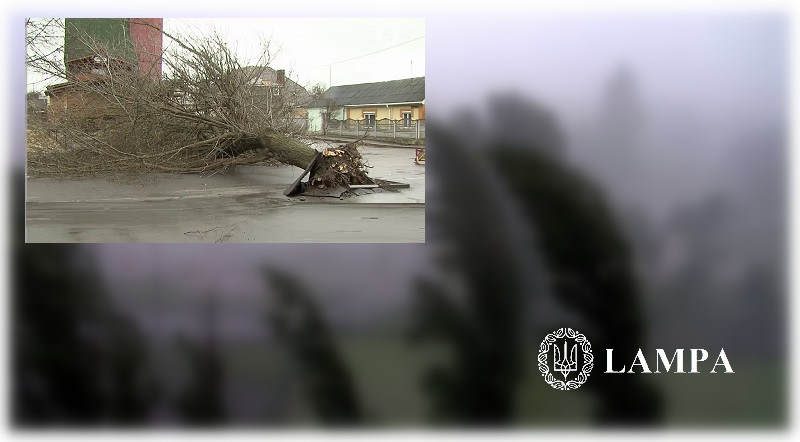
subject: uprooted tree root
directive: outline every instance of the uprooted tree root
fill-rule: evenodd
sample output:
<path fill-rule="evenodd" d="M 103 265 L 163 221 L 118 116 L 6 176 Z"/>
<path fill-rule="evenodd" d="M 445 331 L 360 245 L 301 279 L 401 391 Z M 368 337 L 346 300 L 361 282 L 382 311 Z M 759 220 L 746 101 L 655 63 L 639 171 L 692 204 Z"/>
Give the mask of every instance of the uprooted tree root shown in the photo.
<path fill-rule="evenodd" d="M 373 184 L 375 183 L 366 173 L 367 166 L 364 162 L 357 148 L 357 142 L 342 145 L 336 148 L 325 149 L 310 172 L 309 185 L 321 189 L 330 189 L 338 187 L 346 187 L 350 185 Z"/>

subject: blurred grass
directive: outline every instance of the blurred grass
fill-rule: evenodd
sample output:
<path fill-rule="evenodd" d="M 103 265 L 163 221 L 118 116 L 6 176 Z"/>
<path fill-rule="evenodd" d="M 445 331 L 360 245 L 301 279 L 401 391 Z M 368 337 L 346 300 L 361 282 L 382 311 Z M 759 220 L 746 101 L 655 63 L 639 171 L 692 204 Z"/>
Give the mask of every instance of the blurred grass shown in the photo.
<path fill-rule="evenodd" d="M 786 422 L 787 406 L 785 392 L 788 386 L 785 367 L 776 363 L 769 364 L 759 361 L 734 361 L 735 375 L 688 374 L 652 375 L 650 379 L 664 396 L 666 414 L 664 424 L 670 426 L 781 426 Z M 444 350 L 428 347 L 423 351 L 415 349 L 402 339 L 386 337 L 348 337 L 342 346 L 350 368 L 354 371 L 366 408 L 374 412 L 380 423 L 424 424 L 428 407 L 419 380 L 425 368 L 432 362 L 445 356 Z M 554 390 L 542 380 L 537 368 L 535 350 L 531 350 L 527 370 L 518 399 L 518 423 L 524 426 L 588 426 L 592 424 L 593 398 L 584 391 L 565 392 Z M 602 367 L 596 367 L 593 376 L 602 375 Z"/>
<path fill-rule="evenodd" d="M 668 424 L 692 426 L 729 426 L 778 427 L 786 425 L 788 414 L 788 400 L 787 393 L 789 386 L 788 372 L 785 365 L 776 362 L 754 361 L 731 361 L 736 373 L 727 375 L 702 373 L 691 375 L 654 376 L 665 396 L 667 402 Z"/>
<path fill-rule="evenodd" d="M 779 428 L 787 423 L 786 370 L 782 364 L 759 361 L 732 361 L 736 373 L 732 375 L 687 374 L 649 375 L 649 379 L 659 388 L 665 402 L 664 425 L 675 427 L 768 427 Z M 352 371 L 359 395 L 367 412 L 367 426 L 400 426 L 422 427 L 430 425 L 430 406 L 420 382 L 425 369 L 436 361 L 446 360 L 446 350 L 440 347 L 412 345 L 403 337 L 370 334 L 361 336 L 351 335 L 340 338 L 339 344 L 348 368 Z M 584 390 L 565 392 L 554 390 L 543 381 L 536 364 L 536 351 L 531 349 L 526 375 L 519 389 L 516 426 L 562 428 L 589 427 L 593 424 L 594 398 Z M 254 343 L 232 348 L 228 354 L 232 389 L 240 391 L 255 388 L 267 392 L 291 377 L 291 370 L 279 352 Z M 289 425 L 306 426 L 312 419 L 303 403 L 303 397 L 282 396 Z M 591 376 L 603 376 L 601 367 L 597 366 Z M 272 388 L 264 390 L 264 384 L 271 384 Z"/>

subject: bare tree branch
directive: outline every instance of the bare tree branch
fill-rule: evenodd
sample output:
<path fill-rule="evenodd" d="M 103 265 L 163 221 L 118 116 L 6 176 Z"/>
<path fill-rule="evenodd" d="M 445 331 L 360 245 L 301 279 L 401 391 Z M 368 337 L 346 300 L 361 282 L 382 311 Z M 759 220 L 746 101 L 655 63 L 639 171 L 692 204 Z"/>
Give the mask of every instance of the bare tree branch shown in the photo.
<path fill-rule="evenodd" d="M 319 153 L 297 137 L 305 131 L 304 104 L 311 98 L 303 89 L 286 81 L 262 80 L 275 72 L 268 67 L 271 61 L 270 42 L 265 41 L 259 54 L 250 62 L 243 61 L 219 34 L 199 35 L 179 35 L 165 32 L 148 22 L 131 19 L 130 24 L 144 25 L 163 34 L 171 43 L 163 53 L 139 54 L 163 59 L 164 73 L 158 81 L 139 70 L 138 62 L 117 54 L 111 44 L 72 28 L 69 33 L 93 55 L 80 60 L 58 64 L 52 56 L 63 52 L 64 19 L 27 22 L 28 63 L 42 72 L 49 72 L 68 81 L 48 89 L 51 96 L 50 115 L 45 130 L 54 142 L 47 150 L 28 145 L 28 171 L 40 174 L 75 174 L 129 171 L 209 172 L 269 159 L 305 169 Z M 344 146 L 320 163 L 339 170 L 319 170 L 317 175 L 319 186 L 370 183 L 355 146 Z M 58 38 L 62 38 L 62 50 L 55 51 L 49 47 Z"/>

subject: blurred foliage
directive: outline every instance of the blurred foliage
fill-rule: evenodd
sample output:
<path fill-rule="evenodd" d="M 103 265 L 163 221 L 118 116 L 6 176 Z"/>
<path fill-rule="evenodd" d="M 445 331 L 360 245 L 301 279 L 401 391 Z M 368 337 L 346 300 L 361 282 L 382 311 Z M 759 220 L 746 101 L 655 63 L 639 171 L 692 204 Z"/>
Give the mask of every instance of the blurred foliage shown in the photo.
<path fill-rule="evenodd" d="M 274 289 L 268 317 L 268 321 L 276 337 L 293 360 L 299 372 L 299 377 L 313 410 L 318 418 L 325 424 L 345 425 L 358 423 L 363 417 L 360 403 L 350 371 L 341 356 L 330 328 L 309 291 L 305 288 L 290 274 L 274 269 L 269 269 L 265 273 L 267 279 Z"/>
<path fill-rule="evenodd" d="M 148 364 L 146 343 L 135 323 L 117 310 L 107 295 L 100 278 L 93 269 L 92 257 L 84 247 L 65 245 L 22 244 L 22 216 L 18 215 L 12 224 L 17 234 L 13 247 L 13 284 L 11 293 L 12 379 L 12 421 L 18 425 L 139 424 L 147 420 L 158 393 Z M 23 208 L 21 198 L 17 198 L 14 210 Z M 23 179 L 19 173 L 15 177 L 17 186 Z"/>
<path fill-rule="evenodd" d="M 206 426 L 211 425 L 219 425 L 226 420 L 224 388 L 225 388 L 224 358 L 219 343 L 216 320 L 218 306 L 214 294 L 209 294 L 203 309 L 201 322 L 206 335 L 197 340 L 185 338 L 179 340 L 178 345 L 189 364 L 189 381 L 181 393 L 177 407 L 183 420 L 189 424 Z"/>

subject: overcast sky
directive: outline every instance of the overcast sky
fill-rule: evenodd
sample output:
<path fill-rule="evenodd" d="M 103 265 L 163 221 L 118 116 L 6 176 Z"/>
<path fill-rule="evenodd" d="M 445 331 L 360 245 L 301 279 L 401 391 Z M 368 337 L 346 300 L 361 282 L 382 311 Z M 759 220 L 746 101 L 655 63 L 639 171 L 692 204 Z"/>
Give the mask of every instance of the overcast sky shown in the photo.
<path fill-rule="evenodd" d="M 446 120 L 464 109 L 475 111 L 488 124 L 499 114 L 487 105 L 486 97 L 499 92 L 537 102 L 553 112 L 568 141 L 567 149 L 585 164 L 593 165 L 596 140 L 589 128 L 602 124 L 608 108 L 603 100 L 611 75 L 624 66 L 635 78 L 636 94 L 642 103 L 640 137 L 636 143 L 637 164 L 628 168 L 623 161 L 608 161 L 625 170 L 636 170 L 643 178 L 632 187 L 627 175 L 619 173 L 618 185 L 636 190 L 649 209 L 660 214 L 689 200 L 701 199 L 729 184 L 734 176 L 747 183 L 770 176 L 745 176 L 748 169 L 759 170 L 752 157 L 765 162 L 781 157 L 783 130 L 787 122 L 787 98 L 789 90 L 788 38 L 789 20 L 779 13 L 543 14 L 511 17 L 498 13 L 498 17 L 473 16 L 456 19 L 427 18 L 430 63 L 426 80 L 426 101 L 435 104 L 428 117 Z"/>
<path fill-rule="evenodd" d="M 251 58 L 257 56 L 262 38 L 268 38 L 277 51 L 271 67 L 287 70 L 291 77 L 303 85 L 309 85 L 319 82 L 336 85 L 390 80 L 425 75 L 425 23 L 423 19 L 369 18 L 311 18 L 249 19 L 227 18 L 223 19 L 165 19 L 165 28 L 167 32 L 178 30 L 207 31 L 215 29 L 230 41 L 236 43 L 240 56 Z"/>
<path fill-rule="evenodd" d="M 667 14 L 543 14 L 519 17 L 469 17 L 458 20 L 428 19 L 431 65 L 427 79 L 429 100 L 434 100 L 442 108 L 460 108 L 463 102 L 482 102 L 486 92 L 504 89 L 512 89 L 564 109 L 589 110 L 596 103 L 610 74 L 621 65 L 627 65 L 637 77 L 644 99 L 652 103 L 690 108 L 708 113 L 737 109 L 753 115 L 769 111 L 771 118 L 783 111 L 776 108 L 786 95 L 787 19 L 779 14 Z"/>
<path fill-rule="evenodd" d="M 381 81 L 425 75 L 425 21 L 421 19 L 389 18 L 291 18 L 269 19 L 258 18 L 188 19 L 165 18 L 165 31 L 170 33 L 179 32 L 205 33 L 215 29 L 235 46 L 239 55 L 245 60 L 256 59 L 262 39 L 268 39 L 276 52 L 273 58 L 272 67 L 286 70 L 290 77 L 306 87 L 319 82 L 334 85 Z M 39 84 L 36 89 L 43 89 L 44 85 Z M 169 43 L 165 37 L 164 46 Z"/>

